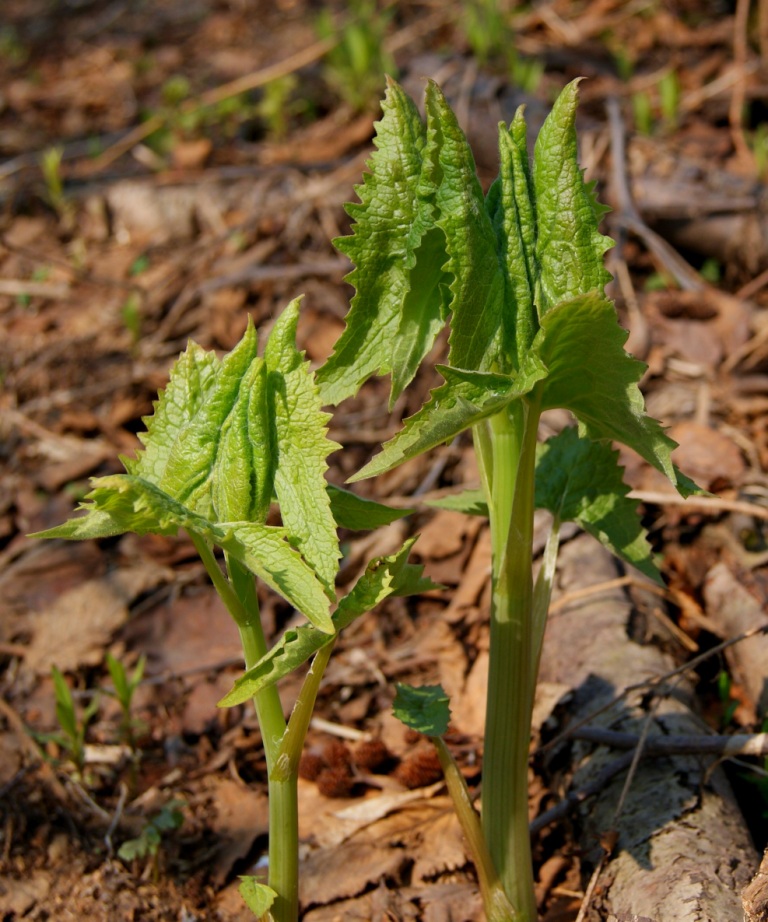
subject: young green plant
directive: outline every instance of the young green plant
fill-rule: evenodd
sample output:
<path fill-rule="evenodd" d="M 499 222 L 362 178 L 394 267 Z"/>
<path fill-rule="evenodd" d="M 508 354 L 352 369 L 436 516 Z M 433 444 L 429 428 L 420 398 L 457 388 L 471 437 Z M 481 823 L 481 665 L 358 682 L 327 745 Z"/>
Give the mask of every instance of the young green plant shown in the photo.
<path fill-rule="evenodd" d="M 330 486 L 325 479 L 327 456 L 339 446 L 327 438 L 328 413 L 323 412 L 313 375 L 294 343 L 300 303 L 296 299 L 279 316 L 259 356 L 256 330 L 249 325 L 240 343 L 223 360 L 191 343 L 176 365 L 141 438 L 143 447 L 135 459 L 122 458 L 126 473 L 94 479 L 82 515 L 40 535 L 49 538 L 81 539 L 109 537 L 128 531 L 169 535 L 185 529 L 239 631 L 248 672 L 222 703 L 232 705 L 254 698 L 269 772 L 269 885 L 247 878 L 240 891 L 256 914 L 280 922 L 298 920 L 298 763 L 318 689 L 338 632 L 389 596 L 420 592 L 432 585 L 407 558 L 412 540 L 391 556 L 373 559 L 347 595 L 336 602 L 335 582 L 340 554 L 337 528 L 376 528 L 406 514 Z M 255 576 L 306 617 L 308 624 L 288 629 L 270 651 L 261 625 Z M 277 679 L 314 658 L 288 722 L 276 686 Z M 266 524 L 275 498 L 283 524 Z M 223 552 L 223 570 L 214 550 Z"/>
<path fill-rule="evenodd" d="M 484 196 L 470 148 L 447 101 L 434 83 L 427 85 L 424 123 L 413 101 L 390 80 L 368 173 L 356 190 L 361 202 L 348 206 L 354 233 L 335 242 L 356 267 L 348 278 L 356 289 L 345 329 L 332 356 L 318 374 L 323 401 L 334 405 L 354 394 L 374 374 L 392 375 L 391 404 L 412 380 L 450 317 L 448 364 L 436 366 L 444 379 L 429 400 L 352 480 L 378 475 L 469 430 L 473 435 L 482 489 L 452 500 L 455 507 L 489 515 L 492 544 L 492 608 L 482 796 L 482 825 L 490 860 L 512 909 L 503 909 L 479 873 L 488 919 L 534 922 L 536 915 L 528 825 L 527 764 L 533 699 L 562 522 L 574 520 L 625 560 L 656 580 L 659 575 L 611 442 L 623 442 L 664 473 L 684 496 L 696 488 L 671 464 L 673 442 L 646 412 L 638 383 L 645 368 L 622 349 L 627 337 L 605 292 L 604 252 L 612 243 L 597 230 L 603 212 L 578 165 L 575 120 L 578 81 L 565 87 L 540 133 L 530 162 L 522 107 L 510 125 L 499 125 L 500 174 Z M 538 579 L 532 577 L 533 517 L 536 506 L 550 510 L 553 522 Z M 538 445 L 540 414 L 555 407 L 570 410 L 578 425 Z"/>

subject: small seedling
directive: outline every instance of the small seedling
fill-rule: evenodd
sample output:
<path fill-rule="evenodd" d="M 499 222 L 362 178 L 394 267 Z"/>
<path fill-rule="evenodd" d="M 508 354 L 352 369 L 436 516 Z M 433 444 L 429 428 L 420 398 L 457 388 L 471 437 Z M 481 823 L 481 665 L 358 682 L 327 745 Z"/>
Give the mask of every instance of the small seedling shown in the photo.
<path fill-rule="evenodd" d="M 537 58 L 528 58 L 520 55 L 516 47 L 515 34 L 511 11 L 503 7 L 499 0 L 474 0 L 459 7 L 458 27 L 464 34 L 473 55 L 482 66 L 500 65 L 515 87 L 533 95 L 537 90 L 544 72 L 544 62 Z"/>
<path fill-rule="evenodd" d="M 105 690 L 105 693 L 115 698 L 121 709 L 120 733 L 125 742 L 134 751 L 136 747 L 135 730 L 141 725 L 132 714 L 132 708 L 133 696 L 143 677 L 146 660 L 144 654 L 140 657 L 133 671 L 129 676 L 122 662 L 116 659 L 111 653 L 107 653 L 106 661 L 113 685 L 113 690 Z"/>
<path fill-rule="evenodd" d="M 653 115 L 651 97 L 647 91 L 637 91 L 631 97 L 635 128 L 638 133 L 648 136 L 652 135 L 653 127 Z"/>
<path fill-rule="evenodd" d="M 163 834 L 179 829 L 183 823 L 183 814 L 181 810 L 185 805 L 184 800 L 172 799 L 156 814 L 150 818 L 137 837 L 124 841 L 118 851 L 118 857 L 125 861 L 131 861 L 151 857 L 155 876 L 158 872 L 158 859 L 160 847 L 162 843 Z"/>
<path fill-rule="evenodd" d="M 65 196 L 61 165 L 63 160 L 64 151 L 63 147 L 54 146 L 45 150 L 40 157 L 40 165 L 45 185 L 45 199 L 49 206 L 56 212 L 60 219 L 64 220 L 70 218 L 72 214 L 72 204 Z"/>
<path fill-rule="evenodd" d="M 78 713 L 71 690 L 59 669 L 53 665 L 51 672 L 53 678 L 57 721 L 61 732 L 46 735 L 45 739 L 49 739 L 60 745 L 68 754 L 75 766 L 78 773 L 82 775 L 85 767 L 85 740 L 87 727 L 98 712 L 99 704 L 98 696 L 92 696 L 82 713 Z"/>
<path fill-rule="evenodd" d="M 385 49 L 385 41 L 393 10 L 379 11 L 375 0 L 354 0 L 348 6 L 348 18 L 339 30 L 329 9 L 323 9 L 316 19 L 316 31 L 321 39 L 336 37 L 337 43 L 325 56 L 323 69 L 324 79 L 332 90 L 356 112 L 371 109 L 381 94 L 384 73 L 396 74 L 395 61 Z"/>
<path fill-rule="evenodd" d="M 665 128 L 670 131 L 677 128 L 680 115 L 680 86 L 678 74 L 675 70 L 669 70 L 661 78 L 658 85 L 659 91 L 661 113 Z"/>

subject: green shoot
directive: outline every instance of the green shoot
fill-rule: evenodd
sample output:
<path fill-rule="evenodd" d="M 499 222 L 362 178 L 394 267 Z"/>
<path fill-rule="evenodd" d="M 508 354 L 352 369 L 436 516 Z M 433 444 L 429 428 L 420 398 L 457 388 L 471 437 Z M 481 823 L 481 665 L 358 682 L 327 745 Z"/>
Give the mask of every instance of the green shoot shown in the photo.
<path fill-rule="evenodd" d="M 289 125 L 289 117 L 297 108 L 296 104 L 290 101 L 298 84 L 297 78 L 293 73 L 265 84 L 262 97 L 257 107 L 258 116 L 266 123 L 268 135 L 274 140 L 282 140 L 287 133 Z"/>
<path fill-rule="evenodd" d="M 668 70 L 659 81 L 660 107 L 664 124 L 667 130 L 674 130 L 678 125 L 680 113 L 680 84 L 676 70 Z"/>
<path fill-rule="evenodd" d="M 474 0 L 460 7 L 457 25 L 464 34 L 474 56 L 482 66 L 499 65 L 514 85 L 524 92 L 536 93 L 544 71 L 544 64 L 540 59 L 523 57 L 517 50 L 511 10 L 503 8 L 499 0 Z"/>
<path fill-rule="evenodd" d="M 313 373 L 294 343 L 300 303 L 297 299 L 280 315 L 260 353 L 256 331 L 250 324 L 239 344 L 222 359 L 192 343 L 178 361 L 141 438 L 143 448 L 134 459 L 122 458 L 126 473 L 94 479 L 80 516 L 42 534 L 41 538 L 97 539 L 127 532 L 173 535 L 183 528 L 188 533 L 240 634 L 247 671 L 222 704 L 229 705 L 253 698 L 260 725 L 268 769 L 270 822 L 268 886 L 249 879 L 243 886 L 248 905 L 268 905 L 272 922 L 295 922 L 298 918 L 298 762 L 320 681 L 338 632 L 390 596 L 418 593 L 434 586 L 407 558 L 412 540 L 392 556 L 373 559 L 349 593 L 337 602 L 335 584 L 340 554 L 337 528 L 375 527 L 407 514 L 360 498 L 326 483 L 327 456 L 339 446 L 327 438 L 328 413 L 323 411 Z M 307 624 L 286 632 L 270 650 L 261 624 L 255 579 L 261 580 L 307 618 Z M 127 731 L 132 727 L 130 707 L 145 664 L 141 660 L 129 677 L 117 660 L 107 660 Z M 287 723 L 276 682 L 312 657 L 314 662 Z M 124 844 L 123 855 L 156 854 L 164 821 L 156 817 L 137 841 Z M 65 733 L 79 743 L 82 733 L 65 698 L 66 685 L 55 677 Z M 266 524 L 274 502 L 279 506 L 282 525 Z"/>
<path fill-rule="evenodd" d="M 445 779 L 473 860 L 475 864 L 488 922 L 507 922 L 515 917 L 514 908 L 510 905 L 496 871 L 483 834 L 481 820 L 475 809 L 465 780 L 458 766 L 442 738 L 448 729 L 450 714 L 448 697 L 441 686 L 424 686 L 417 688 L 398 683 L 396 697 L 393 703 L 393 714 L 411 729 L 428 736 L 436 747 Z"/>
<path fill-rule="evenodd" d="M 530 162 L 522 108 L 509 126 L 499 125 L 500 174 L 484 196 L 467 141 L 439 88 L 430 82 L 425 96 L 426 125 L 402 88 L 390 81 L 368 174 L 356 190 L 361 202 L 347 206 L 354 223 L 352 235 L 335 242 L 356 267 L 348 278 L 357 290 L 335 352 L 318 374 L 323 400 L 334 405 L 354 393 L 373 374 L 392 374 L 391 403 L 409 384 L 450 318 L 449 360 L 438 369 L 444 381 L 396 436 L 352 480 L 381 474 L 469 429 L 473 433 L 482 490 L 454 500 L 454 506 L 489 515 L 492 546 L 492 591 L 490 656 L 484 757 L 482 829 L 488 859 L 474 848 L 488 919 L 536 920 L 527 809 L 527 768 L 531 711 L 562 522 L 574 520 L 623 559 L 654 580 L 661 579 L 611 442 L 624 442 L 665 475 L 684 496 L 697 488 L 671 464 L 673 442 L 646 412 L 638 384 L 645 368 L 622 349 L 627 338 L 605 293 L 604 253 L 612 242 L 597 229 L 603 211 L 578 167 L 575 122 L 578 82 L 566 86 L 540 133 Z M 533 514 L 537 506 L 552 513 L 551 532 L 537 581 L 532 576 Z M 539 446 L 538 425 L 542 412 L 555 408 L 569 409 L 577 424 Z M 486 881 L 498 875 L 509 908 L 501 911 Z M 457 809 L 469 831 L 463 793 L 455 792 Z"/>
<path fill-rule="evenodd" d="M 383 82 L 383 73 L 396 74 L 396 68 L 393 58 L 385 49 L 385 41 L 393 10 L 381 11 L 377 9 L 376 0 L 354 0 L 349 5 L 349 17 L 340 28 L 335 25 L 332 14 L 326 7 L 316 19 L 316 31 L 321 39 L 337 38 L 337 42 L 324 58 L 324 78 L 331 89 L 356 112 L 372 109 L 379 97 Z"/>
<path fill-rule="evenodd" d="M 651 136 L 653 129 L 653 119 L 651 98 L 647 91 L 637 91 L 631 97 L 635 128 L 638 133 L 647 136 Z"/>
<path fill-rule="evenodd" d="M 52 670 L 57 721 L 61 732 L 48 737 L 59 744 L 68 754 L 79 774 L 83 774 L 85 766 L 85 739 L 88 725 L 98 712 L 99 701 L 97 696 L 93 695 L 82 713 L 78 713 L 71 690 L 59 669 L 53 665 Z"/>
<path fill-rule="evenodd" d="M 183 823 L 183 815 L 181 810 L 185 805 L 184 801 L 172 799 L 162 807 L 160 811 L 149 819 L 137 837 L 124 841 L 118 850 L 118 857 L 127 862 L 148 858 L 152 861 L 153 876 L 157 878 L 159 871 L 158 862 L 160 848 L 164 834 L 180 828 Z"/>
<path fill-rule="evenodd" d="M 45 150 L 40 157 L 40 166 L 45 186 L 44 198 L 47 203 L 56 213 L 62 221 L 70 221 L 73 217 L 72 203 L 67 198 L 65 193 L 61 167 L 65 148 L 58 146 L 53 146 Z"/>
<path fill-rule="evenodd" d="M 106 654 L 106 662 L 112 681 L 114 691 L 104 691 L 116 699 L 121 709 L 121 735 L 132 750 L 136 748 L 135 733 L 138 724 L 132 713 L 132 703 L 134 694 L 143 677 L 146 660 L 144 654 L 140 657 L 132 673 L 128 675 L 123 664 L 110 653 Z"/>

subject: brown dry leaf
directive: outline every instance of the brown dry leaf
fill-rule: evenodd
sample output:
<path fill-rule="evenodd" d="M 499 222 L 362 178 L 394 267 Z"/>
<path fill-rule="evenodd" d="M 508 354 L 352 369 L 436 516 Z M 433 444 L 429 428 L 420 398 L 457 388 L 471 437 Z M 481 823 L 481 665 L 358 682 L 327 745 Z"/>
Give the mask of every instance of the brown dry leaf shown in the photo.
<path fill-rule="evenodd" d="M 477 604 L 483 589 L 490 579 L 491 569 L 491 542 L 490 531 L 487 527 L 483 527 L 479 534 L 477 542 L 463 574 L 458 588 L 452 595 L 451 601 L 445 613 L 446 620 L 450 623 L 454 623 L 462 619 L 468 610 Z"/>
<path fill-rule="evenodd" d="M 0 877 L 0 901 L 10 918 L 25 916 L 33 907 L 37 903 L 47 897 L 51 887 L 50 876 L 44 871 L 39 870 L 26 874 L 21 880 L 8 877 Z"/>
<path fill-rule="evenodd" d="M 472 735 L 481 733 L 485 718 L 487 688 L 489 664 L 489 655 L 487 650 L 480 650 L 467 675 L 462 694 L 451 699 L 451 724 L 460 731 Z"/>
<path fill-rule="evenodd" d="M 217 710 L 217 704 L 231 688 L 233 684 L 232 674 L 220 673 L 194 685 L 186 699 L 181 722 L 184 733 L 195 735 L 202 735 L 221 712 Z"/>
<path fill-rule="evenodd" d="M 402 878 L 409 859 L 405 847 L 394 843 L 378 843 L 353 840 L 332 849 L 316 851 L 300 864 L 300 901 L 303 907 L 326 904 L 340 898 L 346 898 L 361 893 L 384 878 L 392 879 L 396 883 L 402 883 Z"/>
<path fill-rule="evenodd" d="M 302 915 L 303 922 L 370 922 L 375 918 L 372 903 L 372 897 L 370 893 L 364 893 L 358 897 L 333 903 L 328 905 L 315 908 Z M 393 918 L 404 918 L 400 913 L 390 917 Z M 384 919 L 390 918 L 385 915 Z"/>
<path fill-rule="evenodd" d="M 152 611 L 135 626 L 136 633 L 141 632 L 143 636 L 135 638 L 137 648 L 151 650 L 155 658 L 157 670 L 178 673 L 226 661 L 241 655 L 241 649 L 235 624 L 213 588 L 206 586 L 193 592 L 189 592 L 174 600 L 173 605 L 163 605 Z"/>
<path fill-rule="evenodd" d="M 411 881 L 415 885 L 435 879 L 447 871 L 452 871 L 462 867 L 467 863 L 465 840 L 455 813 L 449 800 L 445 799 L 445 812 L 438 813 L 423 828 L 424 847 L 418 850 L 416 859 L 411 874 Z M 432 803 L 437 804 L 438 799 Z"/>
<path fill-rule="evenodd" d="M 208 138 L 199 138 L 188 140 L 176 140 L 173 146 L 171 157 L 174 167 L 181 170 L 192 170 L 201 168 L 209 157 L 213 147 L 212 141 Z"/>
<path fill-rule="evenodd" d="M 707 614 L 718 633 L 725 639 L 730 639 L 744 632 L 766 626 L 768 622 L 765 598 L 760 599 L 753 595 L 724 563 L 718 563 L 708 572 L 704 588 L 704 596 Z M 752 721 L 768 712 L 768 635 L 757 635 L 726 650 L 726 657 L 734 679 L 745 689 Z"/>
<path fill-rule="evenodd" d="M 167 569 L 150 562 L 142 562 L 85 582 L 63 593 L 49 606 L 32 614 L 29 620 L 32 634 L 25 661 L 26 666 L 38 674 L 48 673 L 53 664 L 64 672 L 76 670 L 80 665 L 96 665 L 103 660 L 104 650 L 114 634 L 129 618 L 129 605 L 141 594 L 170 580 L 172 576 Z"/>
<path fill-rule="evenodd" d="M 458 512 L 447 510 L 438 510 L 425 527 L 421 529 L 418 545 L 418 552 L 424 557 L 439 559 L 458 553 L 462 547 L 464 537 L 472 518 Z"/>
<path fill-rule="evenodd" d="M 210 785 L 215 816 L 212 822 L 213 831 L 220 842 L 209 864 L 210 873 L 215 886 L 221 886 L 227 878 L 235 862 L 247 855 L 258 837 L 267 835 L 269 826 L 268 798 L 266 792 L 253 790 L 240 783 L 224 778 L 209 776 L 206 780 Z"/>
<path fill-rule="evenodd" d="M 263 164 L 292 163 L 332 162 L 338 160 L 353 148 L 370 140 L 373 133 L 373 117 L 369 114 L 364 114 L 354 117 L 349 109 L 341 107 L 324 119 L 313 123 L 305 129 L 296 132 L 288 141 L 281 143 L 263 144 L 259 158 Z"/>
<path fill-rule="evenodd" d="M 426 800 L 443 786 L 443 781 L 421 790 L 382 794 L 372 792 L 365 798 L 328 798 L 322 795 L 314 783 L 299 779 L 299 834 L 302 841 L 310 842 L 321 848 L 333 848 L 346 841 L 364 829 L 415 802 Z"/>
<path fill-rule="evenodd" d="M 20 770 L 22 763 L 22 749 L 18 734 L 11 732 L 0 733 L 0 787 L 4 787 L 16 774 Z"/>
<path fill-rule="evenodd" d="M 708 488 L 740 485 L 746 468 L 741 451 L 734 441 L 726 435 L 707 426 L 693 421 L 682 421 L 673 426 L 667 434 L 679 444 L 673 454 L 673 459 L 679 468 L 702 487 Z"/>

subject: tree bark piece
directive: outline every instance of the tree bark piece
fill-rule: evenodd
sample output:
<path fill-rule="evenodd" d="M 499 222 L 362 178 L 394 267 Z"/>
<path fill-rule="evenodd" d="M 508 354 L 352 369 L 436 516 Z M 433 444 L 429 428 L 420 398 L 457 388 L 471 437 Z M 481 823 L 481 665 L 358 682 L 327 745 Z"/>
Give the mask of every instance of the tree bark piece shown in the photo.
<path fill-rule="evenodd" d="M 740 893 L 757 868 L 757 856 L 740 811 L 722 771 L 713 768 L 711 756 L 671 755 L 641 759 L 617 814 L 627 775 L 623 773 L 602 788 L 599 794 L 581 807 L 575 822 L 587 872 L 605 855 L 600 843 L 615 832 L 617 841 L 610 856 L 605 858 L 586 917 L 591 922 L 621 922 L 632 919 L 656 922 L 743 922 Z M 669 683 L 668 695 L 645 701 L 637 694 L 591 718 L 632 684 L 667 674 L 676 664 L 657 648 L 632 642 L 628 630 L 633 611 L 624 593 L 619 589 L 572 604 L 549 619 L 539 679 L 567 684 L 575 690 L 561 714 L 566 725 L 588 719 L 591 724 L 619 731 L 652 735 L 687 734 L 703 731 L 693 712 L 693 690 L 679 677 Z M 566 592 L 607 581 L 616 576 L 617 568 L 612 558 L 590 538 L 583 535 L 562 548 L 559 589 Z M 585 741 L 573 740 L 557 746 L 547 764 L 568 764 L 572 787 L 583 787 L 617 756 L 615 752 Z"/>
<path fill-rule="evenodd" d="M 723 563 L 718 563 L 710 570 L 705 581 L 704 594 L 707 615 L 716 627 L 724 641 L 750 630 L 768 624 L 768 616 L 762 603 L 739 582 L 735 576 Z M 755 719 L 759 721 L 768 715 L 768 636 L 763 634 L 752 637 L 729 648 L 726 652 L 726 659 L 734 677 L 747 694 Z"/>
<path fill-rule="evenodd" d="M 768 849 L 766 849 L 758 872 L 742 894 L 742 900 L 744 911 L 744 922 L 768 922 Z"/>

